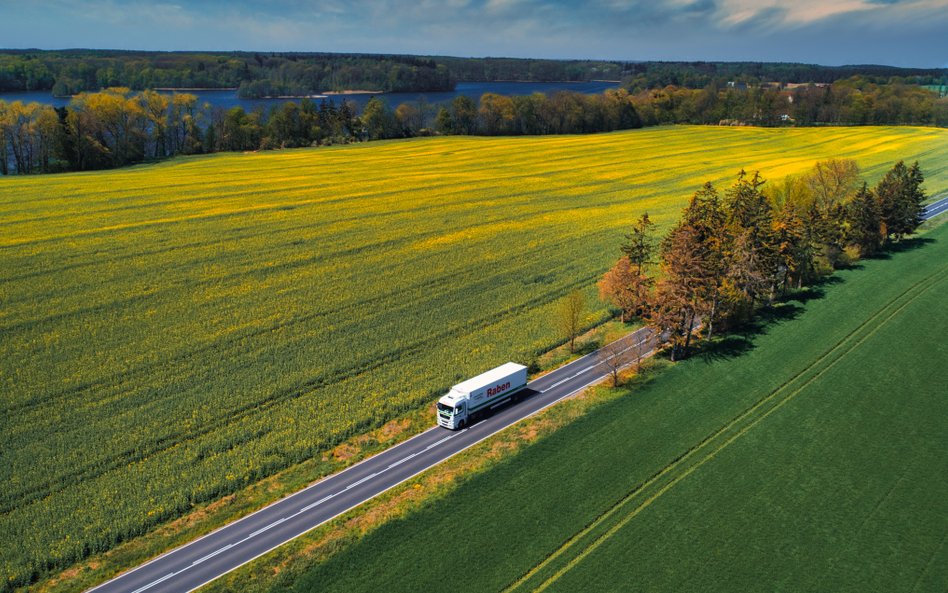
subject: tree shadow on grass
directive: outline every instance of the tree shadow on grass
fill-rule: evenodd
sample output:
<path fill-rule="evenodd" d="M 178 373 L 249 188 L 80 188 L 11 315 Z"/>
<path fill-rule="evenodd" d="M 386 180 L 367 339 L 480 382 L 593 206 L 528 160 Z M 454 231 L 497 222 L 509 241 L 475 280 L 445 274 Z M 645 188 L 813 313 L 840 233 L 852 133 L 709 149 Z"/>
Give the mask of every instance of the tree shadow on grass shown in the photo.
<path fill-rule="evenodd" d="M 826 287 L 844 283 L 845 279 L 835 273 L 821 278 L 809 286 L 792 291 L 780 299 L 776 304 L 756 310 L 754 318 L 732 328 L 710 341 L 703 341 L 691 346 L 689 358 L 699 357 L 706 362 L 735 358 L 751 351 L 756 347 L 756 338 L 767 333 L 775 325 L 796 319 L 805 309 L 805 305 L 811 301 L 821 299 L 826 295 Z M 937 241 L 928 237 L 911 237 L 891 244 L 884 250 L 868 259 L 890 259 L 893 254 L 919 249 Z M 847 267 L 847 269 L 863 268 L 862 264 L 856 263 Z"/>
<path fill-rule="evenodd" d="M 744 355 L 756 347 L 755 342 L 756 338 L 767 333 L 770 328 L 778 324 L 796 319 L 805 310 L 800 299 L 804 295 L 809 300 L 822 297 L 825 293 L 821 290 L 815 291 L 811 289 L 797 292 L 792 299 L 801 303 L 785 301 L 758 310 L 754 318 L 743 323 L 739 326 L 732 328 L 725 334 L 708 342 L 700 342 L 693 350 L 693 356 L 698 356 L 707 363 L 734 358 Z"/>
<path fill-rule="evenodd" d="M 865 258 L 872 260 L 886 260 L 891 259 L 892 255 L 915 250 L 936 242 L 936 240 L 929 237 L 912 237 L 904 238 L 899 241 L 887 244 L 884 249 L 872 255 Z"/>
<path fill-rule="evenodd" d="M 813 300 L 818 300 L 823 298 L 826 294 L 826 288 L 830 286 L 841 284 L 845 282 L 843 278 L 836 274 L 822 277 L 812 284 L 799 289 L 793 289 L 781 297 L 780 302 L 785 303 L 795 302 L 804 305 Z"/>

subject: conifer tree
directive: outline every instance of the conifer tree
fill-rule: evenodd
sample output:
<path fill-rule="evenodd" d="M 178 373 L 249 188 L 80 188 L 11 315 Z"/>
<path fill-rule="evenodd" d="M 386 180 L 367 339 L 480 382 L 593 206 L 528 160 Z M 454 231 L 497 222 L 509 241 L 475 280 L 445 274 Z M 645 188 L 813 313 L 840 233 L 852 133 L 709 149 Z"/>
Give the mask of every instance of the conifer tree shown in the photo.
<path fill-rule="evenodd" d="M 882 239 L 881 230 L 882 223 L 879 202 L 873 192 L 864 183 L 848 206 L 846 212 L 847 234 L 850 243 L 858 248 L 862 256 L 872 255 L 880 247 Z"/>
<path fill-rule="evenodd" d="M 903 161 L 899 161 L 880 181 L 875 190 L 879 204 L 883 227 L 883 241 L 891 237 L 898 240 L 915 231 L 921 223 L 924 210 L 922 203 L 926 197 L 921 187 L 924 178 L 917 162 L 910 168 L 906 167 Z"/>
<path fill-rule="evenodd" d="M 712 338 L 716 320 L 720 314 L 721 291 L 726 278 L 726 255 L 729 245 L 729 235 L 726 227 L 727 215 L 715 188 L 710 182 L 706 182 L 693 196 L 688 206 L 682 213 L 682 224 L 688 227 L 693 234 L 697 247 L 699 281 L 698 296 L 700 314 L 703 318 L 707 328 L 707 338 Z"/>
<path fill-rule="evenodd" d="M 649 218 L 647 211 L 633 225 L 631 233 L 625 236 L 626 242 L 620 245 L 620 249 L 628 259 L 633 268 L 635 274 L 644 274 L 646 267 L 652 263 L 655 251 L 654 224 Z"/>
<path fill-rule="evenodd" d="M 735 185 L 727 191 L 728 223 L 726 227 L 731 238 L 727 255 L 728 276 L 736 289 L 743 295 L 747 311 L 752 314 L 755 303 L 769 292 L 769 299 L 773 300 L 776 284 L 778 261 L 773 230 L 773 216 L 770 204 L 759 188 L 765 183 L 756 172 L 750 180 L 742 169 Z"/>
<path fill-rule="evenodd" d="M 701 255 L 702 246 L 697 235 L 690 226 L 679 223 L 664 239 L 661 246 L 661 276 L 656 286 L 655 296 L 650 315 L 650 324 L 672 344 L 671 360 L 675 360 L 687 354 L 693 330 L 701 310 L 701 295 L 708 292 L 706 284 L 710 279 L 704 273 Z"/>

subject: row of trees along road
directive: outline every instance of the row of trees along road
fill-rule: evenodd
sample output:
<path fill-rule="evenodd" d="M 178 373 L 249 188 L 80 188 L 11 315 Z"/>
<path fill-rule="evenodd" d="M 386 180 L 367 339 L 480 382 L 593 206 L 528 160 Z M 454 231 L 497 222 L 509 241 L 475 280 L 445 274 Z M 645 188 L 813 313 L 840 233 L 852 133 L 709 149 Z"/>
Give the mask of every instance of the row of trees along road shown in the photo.
<path fill-rule="evenodd" d="M 924 178 L 917 162 L 909 167 L 900 161 L 871 189 L 861 178 L 854 160 L 831 160 L 819 163 L 803 175 L 788 178 L 765 191 L 762 176 L 741 171 L 735 183 L 722 196 L 710 182 L 696 191 L 677 224 L 659 241 L 655 236 L 654 224 L 645 213 L 635 222 L 621 247 L 622 256 L 599 282 L 600 296 L 616 307 L 623 319 L 637 315 L 669 340 L 672 360 L 688 355 L 696 324 L 701 323 L 703 336 L 709 340 L 719 328 L 750 320 L 759 304 L 769 304 L 793 287 L 799 288 L 842 266 L 869 255 L 915 231 L 922 221 L 925 195 L 921 187 Z"/>

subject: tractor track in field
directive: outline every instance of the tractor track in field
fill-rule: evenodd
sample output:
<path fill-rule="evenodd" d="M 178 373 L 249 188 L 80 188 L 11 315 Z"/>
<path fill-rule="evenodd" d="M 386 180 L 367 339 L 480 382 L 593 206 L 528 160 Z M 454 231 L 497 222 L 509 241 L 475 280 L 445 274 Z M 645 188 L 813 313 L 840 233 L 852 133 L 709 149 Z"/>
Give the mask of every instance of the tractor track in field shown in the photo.
<path fill-rule="evenodd" d="M 922 279 L 894 297 L 815 360 L 729 422 L 688 450 L 632 490 L 527 572 L 502 590 L 507 593 L 521 589 L 554 569 L 551 565 L 577 545 L 583 546 L 557 570 L 529 590 L 535 592 L 543 591 L 609 539 L 658 498 L 798 395 L 871 337 L 917 298 L 928 290 L 948 273 L 948 266 L 944 266 Z M 729 436 L 719 445 L 702 457 L 687 465 L 699 452 L 712 446 L 745 421 L 745 425 Z M 653 485 L 659 489 L 623 514 L 629 503 L 640 500 Z M 794 389 L 780 397 L 799 380 L 816 369 L 815 373 Z M 828 360 L 827 365 L 817 368 Z M 680 468 L 681 472 L 673 475 Z M 670 477 L 668 481 L 661 480 Z"/>
<path fill-rule="evenodd" d="M 284 402 L 293 400 L 331 385 L 360 376 L 430 348 L 431 341 L 440 341 L 459 336 L 484 328 L 529 309 L 553 302 L 562 296 L 564 290 L 554 290 L 545 292 L 497 315 L 486 315 L 480 318 L 384 353 L 370 361 L 362 361 L 336 371 L 272 393 L 265 398 L 249 402 L 232 410 L 227 414 L 192 430 L 167 434 L 163 438 L 151 442 L 149 446 L 130 449 L 116 453 L 27 489 L 8 494 L 6 499 L 0 506 L 0 515 L 7 514 L 22 506 L 64 490 L 77 483 L 93 479 L 131 463 L 136 463 L 184 443 L 218 431 Z M 288 460 L 286 466 L 313 455 L 313 451 L 303 451 Z M 584 285 L 599 276 L 593 274 L 567 286 L 566 290 Z M 348 435 L 342 435 L 339 439 L 327 441 L 326 448 L 330 448 Z M 356 432 L 368 426 L 358 426 Z"/>

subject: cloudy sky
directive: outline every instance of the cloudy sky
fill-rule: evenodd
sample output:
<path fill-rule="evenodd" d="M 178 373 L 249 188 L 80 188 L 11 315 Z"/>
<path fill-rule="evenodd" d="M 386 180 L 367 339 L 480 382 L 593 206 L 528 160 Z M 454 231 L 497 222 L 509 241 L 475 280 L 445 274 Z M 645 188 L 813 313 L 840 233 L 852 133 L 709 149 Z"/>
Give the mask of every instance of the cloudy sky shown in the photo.
<path fill-rule="evenodd" d="M 315 51 L 644 60 L 720 60 L 799 61 L 831 65 L 869 63 L 927 67 L 948 67 L 948 0 L 593 0 L 589 1 L 493 0 L 54 0 L 0 0 L 0 47 L 48 49 L 80 47 L 169 50 Z"/>

